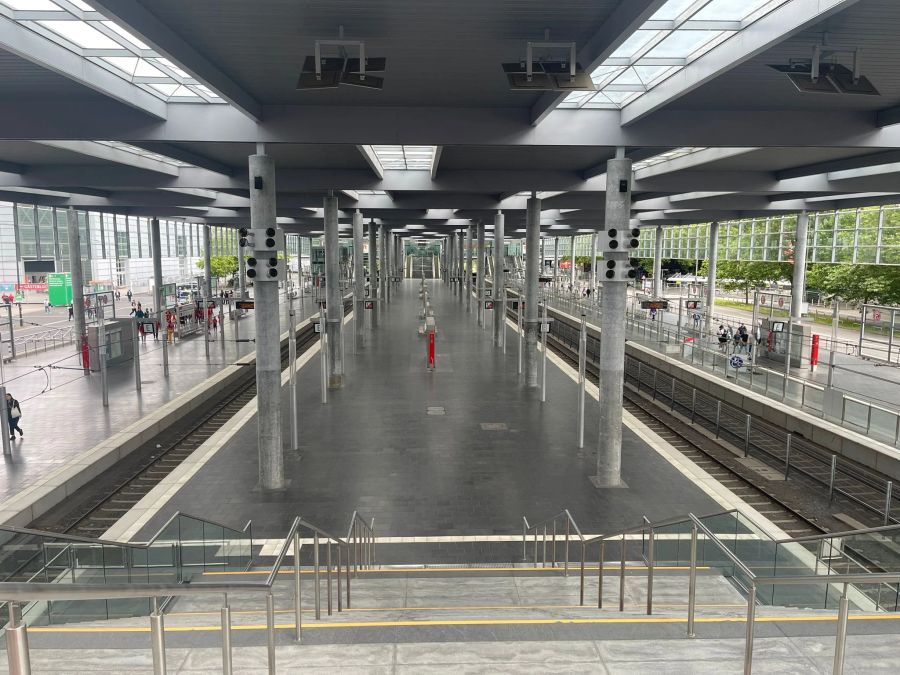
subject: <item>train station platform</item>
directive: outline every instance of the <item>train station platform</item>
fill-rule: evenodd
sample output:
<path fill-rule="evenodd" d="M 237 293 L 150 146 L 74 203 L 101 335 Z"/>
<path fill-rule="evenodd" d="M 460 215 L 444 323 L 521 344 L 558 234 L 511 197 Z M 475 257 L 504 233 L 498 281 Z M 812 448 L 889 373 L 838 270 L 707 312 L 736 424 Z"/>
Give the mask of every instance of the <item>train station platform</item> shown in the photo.
<path fill-rule="evenodd" d="M 80 356 L 67 349 L 59 349 L 17 359 L 4 365 L 6 390 L 20 402 L 23 414 L 20 424 L 25 434 L 11 443 L 11 456 L 3 456 L 0 472 L 0 523 L 27 524 L 31 512 L 36 518 L 44 509 L 44 501 L 57 499 L 53 491 L 63 488 L 81 470 L 96 463 L 101 470 L 120 457 L 104 452 L 126 437 L 137 435 L 164 419 L 164 409 L 188 392 L 205 387 L 210 379 L 255 350 L 254 342 L 236 342 L 234 322 L 226 315 L 224 327 L 210 336 L 208 361 L 201 332 L 197 332 L 169 345 L 169 378 L 163 376 L 162 335 L 158 341 L 149 336 L 140 345 L 141 391 L 136 391 L 133 362 L 108 369 L 109 407 L 102 406 L 101 375 L 95 372 L 86 376 L 80 365 Z M 312 298 L 306 297 L 302 302 L 295 300 L 297 322 L 319 310 Z M 251 312 L 239 320 L 239 339 L 252 339 L 255 334 L 255 323 Z M 281 304 L 280 318 L 282 331 L 288 328 L 288 303 Z"/>
<path fill-rule="evenodd" d="M 257 428 L 252 414 L 208 453 L 205 463 L 179 479 L 177 471 L 155 488 L 105 536 L 144 541 L 176 510 L 232 524 L 253 520 L 253 541 L 280 541 L 298 514 L 327 530 L 340 531 L 353 510 L 375 517 L 377 538 L 416 537 L 423 542 L 521 534 L 523 515 L 533 522 L 569 508 L 584 532 L 606 532 L 649 518 L 684 512 L 707 513 L 736 505 L 716 497 L 713 481 L 691 473 L 667 454 L 667 443 L 637 422 L 624 430 L 623 476 L 628 488 L 597 490 L 591 483 L 598 435 L 596 389 L 587 397 L 585 447 L 579 451 L 576 436 L 576 383 L 557 358 L 548 365 L 547 402 L 541 403 L 539 390 L 524 389 L 519 380 L 513 323 L 508 325 L 510 346 L 505 355 L 492 345 L 490 331 L 478 328 L 475 312 L 467 313 L 464 302 L 440 282 L 428 284 L 437 325 L 436 371 L 426 371 L 426 341 L 418 334 L 419 280 L 406 280 L 380 313 L 379 323 L 364 348 L 355 353 L 346 335 L 347 371 L 344 389 L 329 392 L 328 404 L 321 404 L 319 357 L 307 352 L 299 376 L 300 453 L 285 449 L 285 472 L 290 484 L 283 492 L 264 494 L 257 489 Z M 285 443 L 289 442 L 288 415 L 283 416 Z M 489 555 L 485 550 L 469 550 L 468 555 Z"/>
<path fill-rule="evenodd" d="M 652 321 L 648 311 L 629 307 L 626 322 L 628 340 L 664 354 L 668 357 L 728 382 L 729 387 L 759 393 L 774 401 L 874 439 L 889 446 L 900 447 L 900 411 L 895 402 L 895 392 L 900 383 L 900 367 L 836 350 L 829 366 L 830 353 L 822 349 L 818 366 L 812 369 L 806 359 L 802 367 L 791 366 L 785 383 L 785 363 L 761 354 L 752 365 L 746 350 L 735 352 L 731 343 L 721 350 L 716 335 L 705 336 L 693 327 L 689 311 L 684 313 L 680 329 L 676 302 L 674 311 L 660 311 Z M 597 302 L 573 298 L 565 292 L 544 291 L 551 306 L 574 316 L 585 314 L 590 325 L 601 325 L 601 310 Z M 713 331 L 726 320 L 717 315 L 713 324 Z M 740 356 L 740 366 L 735 369 L 732 356 Z M 829 388 L 829 367 L 834 369 Z"/>

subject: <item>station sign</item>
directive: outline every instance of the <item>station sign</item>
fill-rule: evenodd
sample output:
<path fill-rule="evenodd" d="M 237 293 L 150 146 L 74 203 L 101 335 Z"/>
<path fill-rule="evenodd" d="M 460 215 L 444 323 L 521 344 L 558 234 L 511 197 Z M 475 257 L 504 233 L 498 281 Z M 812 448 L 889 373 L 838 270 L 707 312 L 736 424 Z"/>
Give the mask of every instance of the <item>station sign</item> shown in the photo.
<path fill-rule="evenodd" d="M 48 291 L 48 283 L 17 283 L 15 287 L 17 291 L 35 291 L 44 292 Z"/>
<path fill-rule="evenodd" d="M 368 300 L 364 302 L 364 309 L 367 310 L 373 310 L 374 308 L 374 301 L 370 300 Z"/>
<path fill-rule="evenodd" d="M 317 322 L 313 324 L 314 326 L 314 332 L 318 334 L 322 333 L 322 324 L 321 322 Z"/>
<path fill-rule="evenodd" d="M 686 300 L 685 303 L 685 309 L 701 309 L 701 302 L 697 300 Z"/>
<path fill-rule="evenodd" d="M 493 310 L 494 308 L 494 301 L 490 300 L 484 302 L 484 309 L 487 310 Z"/>
<path fill-rule="evenodd" d="M 492 289 L 485 289 L 485 296 L 488 297 L 492 297 Z"/>
<path fill-rule="evenodd" d="M 68 273 L 52 273 L 48 275 L 48 298 L 51 305 L 56 306 L 63 306 L 72 303 L 72 296 L 71 275 Z"/>
<path fill-rule="evenodd" d="M 669 305 L 668 301 L 664 300 L 641 300 L 641 308 L 647 310 L 667 310 Z"/>
<path fill-rule="evenodd" d="M 236 309 L 248 310 L 255 309 L 255 301 L 251 300 L 238 300 L 235 304 Z"/>

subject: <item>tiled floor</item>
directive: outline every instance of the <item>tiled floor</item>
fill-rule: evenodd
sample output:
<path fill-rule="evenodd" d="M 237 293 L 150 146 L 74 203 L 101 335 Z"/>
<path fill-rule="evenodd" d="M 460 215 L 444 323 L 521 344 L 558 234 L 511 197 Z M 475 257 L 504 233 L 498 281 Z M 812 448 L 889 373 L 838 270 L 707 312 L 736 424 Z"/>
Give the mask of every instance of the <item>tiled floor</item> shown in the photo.
<path fill-rule="evenodd" d="M 506 357 L 491 345 L 489 332 L 478 329 L 475 318 L 439 281 L 432 286 L 437 327 L 437 373 L 425 371 L 425 340 L 417 334 L 418 281 L 406 281 L 382 316 L 368 347 L 355 354 L 347 338 L 348 373 L 344 390 L 331 392 L 328 405 L 321 405 L 319 358 L 314 358 L 300 373 L 301 454 L 286 450 L 287 491 L 266 495 L 257 490 L 256 422 L 249 423 L 144 528 L 139 539 L 153 532 L 175 510 L 240 525 L 252 517 L 254 538 L 282 537 L 298 513 L 323 527 L 340 533 L 354 508 L 376 519 L 377 535 L 449 535 L 504 534 L 520 532 L 523 514 L 533 521 L 569 507 L 584 531 L 604 531 L 638 522 L 643 514 L 653 519 L 689 511 L 706 514 L 719 507 L 628 429 L 624 436 L 624 477 L 629 489 L 595 490 L 587 479 L 595 466 L 597 404 L 588 396 L 585 450 L 577 450 L 575 422 L 576 387 L 571 379 L 553 366 L 548 366 L 548 402 L 541 405 L 538 391 L 523 389 L 518 377 L 516 342 L 511 329 Z M 429 408 L 442 408 L 444 414 L 428 414 Z"/>
<path fill-rule="evenodd" d="M 234 343 L 232 322 L 225 320 L 226 339 L 224 353 L 219 339 L 210 344 L 210 359 L 206 360 L 203 342 L 199 335 L 189 337 L 169 348 L 170 378 L 163 378 L 161 342 L 154 342 L 150 336 L 141 346 L 142 392 L 135 392 L 133 365 L 129 364 L 109 370 L 109 409 L 101 405 L 101 379 L 98 373 L 85 377 L 75 356 L 69 349 L 60 349 L 21 359 L 4 367 L 7 391 L 20 401 L 23 414 L 20 425 L 26 435 L 14 442 L 11 457 L 3 456 L 0 468 L 0 503 L 33 484 L 44 476 L 161 405 L 177 397 L 256 348 L 252 343 Z M 254 337 L 255 329 L 252 312 L 240 321 L 240 338 Z M 306 298 L 302 307 L 296 303 L 298 321 L 317 309 L 311 299 Z M 287 329 L 287 305 L 282 305 L 281 319 L 283 331 Z"/>

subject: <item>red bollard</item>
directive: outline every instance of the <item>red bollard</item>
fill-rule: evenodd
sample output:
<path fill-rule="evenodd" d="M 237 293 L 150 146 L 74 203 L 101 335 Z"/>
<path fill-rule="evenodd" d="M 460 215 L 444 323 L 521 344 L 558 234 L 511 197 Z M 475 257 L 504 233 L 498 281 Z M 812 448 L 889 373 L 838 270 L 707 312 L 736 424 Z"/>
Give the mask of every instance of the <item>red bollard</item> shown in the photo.
<path fill-rule="evenodd" d="M 811 349 L 810 358 L 810 362 L 811 366 L 816 366 L 819 360 L 820 340 L 820 335 L 814 334 L 812 337 Z"/>
<path fill-rule="evenodd" d="M 81 342 L 81 349 L 82 363 L 83 369 L 88 370 L 90 369 L 90 352 L 87 335 L 82 335 Z"/>
<path fill-rule="evenodd" d="M 435 369 L 435 332 L 431 330 L 428 334 L 428 369 L 433 370 Z"/>

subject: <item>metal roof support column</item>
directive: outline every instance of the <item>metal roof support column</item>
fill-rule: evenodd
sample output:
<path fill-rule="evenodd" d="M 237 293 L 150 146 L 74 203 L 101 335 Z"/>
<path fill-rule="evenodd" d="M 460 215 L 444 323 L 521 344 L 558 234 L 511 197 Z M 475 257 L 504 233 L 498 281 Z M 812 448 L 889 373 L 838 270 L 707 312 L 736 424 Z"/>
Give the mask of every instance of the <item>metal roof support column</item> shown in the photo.
<path fill-rule="evenodd" d="M 152 259 L 154 279 L 154 309 L 157 327 L 157 333 L 162 332 L 162 357 L 164 378 L 169 376 L 167 329 L 165 318 L 165 299 L 162 292 L 162 259 L 160 225 L 159 219 L 155 218 L 151 220 L 151 233 Z M 73 294 L 75 279 L 73 270 Z"/>
<path fill-rule="evenodd" d="M 78 225 L 77 213 L 74 208 L 70 207 L 67 213 L 67 225 L 69 248 L 69 264 L 71 272 L 72 298 L 72 304 L 75 323 L 75 333 L 77 337 L 75 344 L 76 353 L 81 353 L 82 347 L 82 340 L 86 333 L 84 299 L 84 278 L 81 249 L 80 229 Z"/>
<path fill-rule="evenodd" d="M 485 287 L 485 272 L 487 268 L 485 260 L 485 227 L 484 222 L 479 220 L 477 223 L 477 267 L 476 271 L 477 277 L 476 293 L 478 305 L 478 326 L 484 328 L 484 311 L 483 306 Z"/>
<path fill-rule="evenodd" d="M 256 341 L 256 376 L 257 386 L 259 485 L 261 490 L 272 491 L 281 490 L 285 487 L 281 416 L 281 371 L 278 281 L 265 278 L 261 275 L 255 279 L 254 286 Z M 274 161 L 259 148 L 259 154 L 249 156 L 250 204 L 251 227 L 255 229 L 276 228 L 276 193 Z"/>
<path fill-rule="evenodd" d="M 365 296 L 365 276 L 363 258 L 364 237 L 363 232 L 363 216 L 360 210 L 356 210 L 352 215 L 353 238 L 354 295 L 355 301 L 354 311 L 355 341 L 355 349 L 363 348 L 365 325 L 365 312 L 364 308 Z"/>
<path fill-rule="evenodd" d="M 377 321 L 380 309 L 377 301 L 380 297 L 378 281 L 378 233 L 377 226 L 373 220 L 369 224 L 368 228 L 369 244 L 369 251 L 368 255 L 369 267 L 368 273 L 369 279 L 369 287 L 370 299 L 374 300 L 374 307 L 371 311 L 371 328 L 377 327 Z"/>
<path fill-rule="evenodd" d="M 718 240 L 719 222 L 710 222 L 708 236 L 709 236 L 708 247 L 708 269 L 706 295 L 706 311 L 705 330 L 706 336 L 710 336 L 712 332 L 712 319 L 715 307 L 716 289 L 716 271 L 719 251 Z"/>
<path fill-rule="evenodd" d="M 333 389 L 342 388 L 344 376 L 343 341 L 343 306 L 341 286 L 340 248 L 338 214 L 338 198 L 330 193 L 324 200 L 324 225 L 326 304 L 328 352 L 328 386 Z"/>
<path fill-rule="evenodd" d="M 653 298 L 659 298 L 663 297 L 662 269 L 663 243 L 664 227 L 660 225 L 656 227 L 655 236 L 655 251 L 653 261 Z"/>
<path fill-rule="evenodd" d="M 526 239 L 525 252 L 525 307 L 524 311 L 525 353 L 524 357 L 525 387 L 534 388 L 539 386 L 538 370 L 539 364 L 537 349 L 540 327 L 538 315 L 540 258 L 540 234 L 541 200 L 533 194 L 527 203 Z M 519 312 L 523 312 L 520 304 Z"/>
<path fill-rule="evenodd" d="M 569 271 L 570 279 L 569 283 L 570 285 L 570 290 L 574 293 L 576 286 L 576 261 L 575 263 L 576 254 L 575 250 L 576 244 L 576 237 L 574 234 L 570 239 L 571 248 L 570 249 L 570 273 Z"/>
<path fill-rule="evenodd" d="M 502 211 L 498 211 L 494 220 L 494 270 L 492 282 L 494 305 L 493 315 L 494 323 L 494 344 L 499 347 L 503 345 L 503 336 L 505 329 L 505 319 L 502 308 L 505 291 L 505 278 L 504 269 L 505 265 L 504 254 L 504 231 L 505 217 Z"/>
<path fill-rule="evenodd" d="M 798 323 L 802 316 L 805 296 L 806 282 L 806 269 L 808 234 L 809 213 L 805 210 L 798 214 L 796 235 L 794 249 L 794 262 L 791 295 L 791 320 Z M 835 223 L 834 233 L 837 237 L 837 227 Z"/>
<path fill-rule="evenodd" d="M 466 303 L 466 311 L 471 313 L 472 289 L 472 242 L 473 236 L 471 223 L 466 229 L 465 248 L 465 281 Z"/>
<path fill-rule="evenodd" d="M 457 266 L 458 290 L 460 301 L 462 301 L 465 287 L 464 284 L 464 254 L 465 243 L 464 230 L 459 230 L 457 237 L 457 252 L 458 250 L 456 265 Z"/>
<path fill-rule="evenodd" d="M 627 292 L 627 278 L 619 276 L 603 282 L 602 299 L 602 321 L 599 362 L 599 381 L 600 401 L 599 430 L 596 475 L 589 478 L 596 488 L 624 487 L 621 476 L 623 389 L 625 369 L 625 332 Z M 631 204 L 632 160 L 624 156 L 624 150 L 619 148 L 615 159 L 608 160 L 605 225 L 608 230 L 627 231 L 630 226 Z M 628 266 L 628 251 L 608 251 L 604 247 L 604 256 L 622 266 Z"/>

